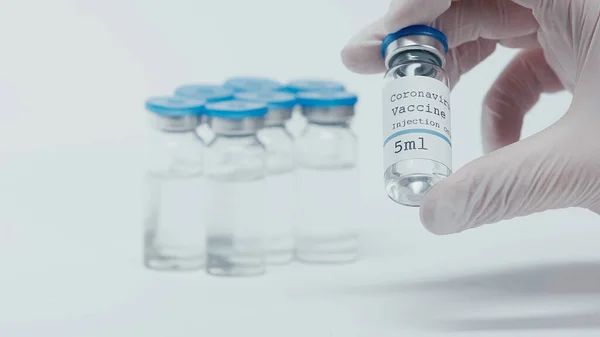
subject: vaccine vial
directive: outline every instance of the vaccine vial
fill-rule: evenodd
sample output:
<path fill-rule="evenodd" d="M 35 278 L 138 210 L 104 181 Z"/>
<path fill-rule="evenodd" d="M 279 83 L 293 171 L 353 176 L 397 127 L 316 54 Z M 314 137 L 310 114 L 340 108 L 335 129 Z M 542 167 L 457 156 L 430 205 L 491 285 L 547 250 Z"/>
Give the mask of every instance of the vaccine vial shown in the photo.
<path fill-rule="evenodd" d="M 303 92 L 345 91 L 345 86 L 337 81 L 320 79 L 296 79 L 286 84 L 280 91 L 283 91 L 295 94 Z M 288 124 L 289 129 L 292 134 L 297 137 L 301 131 L 306 127 L 307 122 L 301 113 L 301 109 L 298 105 L 293 114 L 292 120 Z"/>
<path fill-rule="evenodd" d="M 176 88 L 175 92 L 175 96 L 203 100 L 208 103 L 212 103 L 229 100 L 233 99 L 234 92 L 230 89 L 220 86 L 216 85 L 198 84 L 187 84 Z"/>
<path fill-rule="evenodd" d="M 153 127 L 150 131 L 149 168 L 146 176 L 145 227 L 144 260 L 146 267 L 156 270 L 195 270 L 205 267 L 205 218 L 204 209 L 206 194 L 206 185 L 202 176 L 203 166 L 204 143 L 194 132 L 204 111 L 204 101 L 200 101 L 174 97 L 154 97 L 146 100 L 146 107 Z"/>
<path fill-rule="evenodd" d="M 293 260 L 294 247 L 293 234 L 293 226 L 296 215 L 296 198 L 295 152 L 293 136 L 287 131 L 285 123 L 291 118 L 293 109 L 296 104 L 296 100 L 293 94 L 281 92 L 242 92 L 235 95 L 236 99 L 267 104 L 268 112 L 265 118 L 265 127 L 257 133 L 261 143 L 265 145 L 267 156 L 267 176 L 264 183 L 265 201 L 267 208 L 268 215 L 264 221 L 266 242 L 267 264 L 272 265 L 287 264 Z"/>
<path fill-rule="evenodd" d="M 212 275 L 223 276 L 247 276 L 260 275 L 266 273 L 266 258 L 264 228 L 263 223 L 267 216 L 263 190 L 266 171 L 266 149 L 257 136 L 257 132 L 263 128 L 268 109 L 266 104 L 234 100 L 208 104 L 206 108 L 207 124 L 216 136 L 207 147 L 205 155 L 205 175 L 210 185 L 210 212 L 208 216 L 207 239 L 207 272 Z"/>
<path fill-rule="evenodd" d="M 357 98 L 353 93 L 339 92 L 302 92 L 297 95 L 297 100 L 308 123 L 296 141 L 298 172 L 298 203 L 301 207 L 298 213 L 298 222 L 295 229 L 296 259 L 306 263 L 347 263 L 355 261 L 358 257 L 359 237 L 357 222 L 359 203 L 359 176 L 357 166 L 357 139 L 349 124 L 354 117 Z"/>
<path fill-rule="evenodd" d="M 385 188 L 389 197 L 398 204 L 417 207 L 430 188 L 451 174 L 452 162 L 449 79 L 444 69 L 448 45 L 446 37 L 443 33 L 431 27 L 419 25 L 408 27 L 385 37 L 382 44 L 382 52 L 387 70 L 384 78 L 383 93 L 383 147 Z"/>
<path fill-rule="evenodd" d="M 222 86 L 206 84 L 186 84 L 175 89 L 175 96 L 203 100 L 209 103 L 231 100 L 234 98 L 234 92 L 230 89 L 222 87 Z M 200 125 L 196 130 L 198 135 L 207 143 L 212 139 L 213 135 L 206 125 L 205 120 L 203 119 Z M 204 115 L 203 118 L 206 118 Z"/>
<path fill-rule="evenodd" d="M 263 92 L 276 91 L 280 90 L 283 86 L 281 83 L 273 79 L 261 77 L 248 77 L 240 76 L 231 78 L 226 81 L 223 86 L 235 92 Z"/>
<path fill-rule="evenodd" d="M 316 79 L 298 79 L 290 82 L 285 86 L 285 90 L 292 93 L 307 92 L 311 92 L 315 91 L 319 92 L 324 91 L 345 91 L 345 86 L 337 81 Z"/>

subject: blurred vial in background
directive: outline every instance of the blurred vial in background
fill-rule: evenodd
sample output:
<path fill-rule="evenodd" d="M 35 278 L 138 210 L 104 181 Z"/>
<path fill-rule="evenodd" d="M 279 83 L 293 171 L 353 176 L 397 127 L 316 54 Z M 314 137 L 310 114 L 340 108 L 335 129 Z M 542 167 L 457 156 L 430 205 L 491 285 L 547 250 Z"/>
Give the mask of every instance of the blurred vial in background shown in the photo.
<path fill-rule="evenodd" d="M 267 177 L 264 184 L 265 200 L 267 207 L 267 215 L 265 219 L 265 229 L 267 260 L 267 264 L 287 264 L 293 260 L 294 246 L 292 229 L 295 217 L 296 198 L 296 177 L 294 173 L 295 165 L 294 140 L 291 134 L 286 130 L 285 123 L 292 117 L 292 111 L 296 103 L 295 95 L 282 92 L 243 92 L 235 95 L 236 99 L 266 103 L 269 109 L 265 119 L 265 127 L 258 132 L 258 139 L 265 145 L 267 153 Z"/>
<path fill-rule="evenodd" d="M 175 92 L 175 96 L 180 97 L 184 97 L 194 99 L 199 99 L 204 100 L 208 103 L 212 103 L 229 100 L 232 100 L 234 92 L 230 89 L 225 88 L 221 86 L 215 85 L 193 84 L 188 84 L 176 88 Z"/>
<path fill-rule="evenodd" d="M 231 100 L 234 98 L 234 92 L 230 89 L 225 88 L 217 85 L 203 84 L 187 84 L 179 87 L 174 91 L 175 96 L 203 100 L 209 103 Z M 205 121 L 203 119 L 200 125 L 196 130 L 199 136 L 208 144 L 214 135 L 212 133 L 206 125 Z"/>
<path fill-rule="evenodd" d="M 204 144 L 194 131 L 200 120 L 204 110 L 204 101 L 173 97 L 156 97 L 146 100 L 146 109 L 149 113 L 153 127 L 150 133 L 150 165 L 147 175 L 147 187 L 145 207 L 145 250 L 144 255 L 145 265 L 149 268 L 159 270 L 193 270 L 203 268 L 205 264 L 205 215 L 203 211 L 206 196 L 205 181 L 202 176 Z"/>
<path fill-rule="evenodd" d="M 309 79 L 297 79 L 299 80 L 294 80 L 285 85 L 284 90 L 293 93 L 307 92 L 338 91 L 345 91 L 345 86 L 338 82 L 329 80 Z"/>
<path fill-rule="evenodd" d="M 297 79 L 286 84 L 280 91 L 296 94 L 303 92 L 312 92 L 335 91 L 345 91 L 344 85 L 336 81 L 315 79 Z M 294 109 L 292 119 L 288 124 L 288 129 L 296 138 L 306 126 L 306 120 L 302 115 L 299 106 Z"/>
<path fill-rule="evenodd" d="M 358 258 L 358 236 L 357 221 L 359 202 L 359 176 L 357 166 L 357 139 L 350 127 L 350 123 L 355 114 L 356 95 L 346 92 L 306 92 L 297 94 L 297 100 L 308 123 L 296 141 L 299 184 L 298 203 L 302 208 L 299 212 L 298 224 L 295 229 L 296 257 L 299 261 L 309 263 L 341 263 L 352 262 Z"/>
<path fill-rule="evenodd" d="M 279 82 L 270 78 L 256 77 L 240 77 L 232 77 L 226 81 L 223 86 L 235 92 L 263 92 L 276 91 L 280 90 L 284 86 Z"/>
<path fill-rule="evenodd" d="M 446 36 L 441 32 L 431 27 L 419 25 L 408 27 L 386 37 L 382 44 L 382 53 L 388 70 L 384 76 L 383 99 L 383 124 L 384 182 L 388 197 L 399 204 L 416 207 L 420 206 L 421 200 L 429 190 L 433 186 L 450 175 L 452 168 L 452 159 L 449 80 L 444 68 L 448 46 Z"/>
<path fill-rule="evenodd" d="M 209 203 L 211 211 L 207 231 L 207 272 L 212 275 L 225 276 L 248 276 L 264 274 L 266 270 L 266 259 L 264 231 L 265 210 L 263 191 L 266 171 L 266 153 L 264 145 L 257 139 L 257 132 L 263 127 L 268 109 L 266 104 L 234 100 L 209 104 L 206 108 L 207 123 L 216 136 L 207 148 L 205 158 L 205 174 L 209 182 L 211 199 Z"/>

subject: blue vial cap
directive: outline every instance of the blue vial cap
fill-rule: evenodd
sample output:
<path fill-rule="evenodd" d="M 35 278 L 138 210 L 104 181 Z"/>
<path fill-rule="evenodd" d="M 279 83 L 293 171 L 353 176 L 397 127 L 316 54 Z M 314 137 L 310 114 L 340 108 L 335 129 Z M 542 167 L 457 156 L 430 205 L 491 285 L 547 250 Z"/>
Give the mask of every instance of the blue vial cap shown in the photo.
<path fill-rule="evenodd" d="M 293 94 L 296 92 L 293 89 L 286 86 L 284 86 L 282 87 L 276 91 L 280 92 L 289 93 Z"/>
<path fill-rule="evenodd" d="M 327 80 L 316 80 L 306 79 L 304 80 L 298 80 L 292 81 L 286 85 L 284 90 L 294 93 L 302 92 L 325 91 L 345 91 L 345 86 L 339 82 Z"/>
<path fill-rule="evenodd" d="M 297 95 L 297 101 L 301 106 L 306 107 L 330 107 L 349 106 L 353 106 L 357 103 L 358 99 L 356 95 L 352 93 L 343 91 L 345 92 L 337 91 L 339 92 L 302 92 Z"/>
<path fill-rule="evenodd" d="M 158 115 L 173 117 L 194 116 L 198 116 L 203 114 L 205 110 L 205 101 L 181 97 L 163 96 L 159 96 L 155 97 L 152 97 L 146 100 L 145 105 L 147 110 Z"/>
<path fill-rule="evenodd" d="M 229 89 L 220 86 L 214 85 L 209 85 L 191 84 L 189 85 L 185 85 L 178 87 L 175 91 L 175 95 L 178 96 L 204 100 L 208 103 L 216 102 L 233 99 L 233 92 Z"/>
<path fill-rule="evenodd" d="M 449 48 L 447 38 L 445 34 L 438 30 L 429 26 L 423 25 L 413 25 L 402 29 L 394 33 L 388 35 L 383 39 L 381 49 L 382 56 L 385 57 L 385 53 L 388 46 L 395 41 L 401 38 L 409 36 L 416 36 L 423 35 L 432 37 L 436 39 L 441 42 L 444 47 L 446 54 Z"/>
<path fill-rule="evenodd" d="M 280 91 L 272 91 L 270 92 L 246 92 L 236 93 L 235 96 L 236 99 L 240 100 L 265 103 L 269 108 L 276 109 L 289 109 L 293 108 L 296 104 L 296 98 L 293 94 Z"/>
<path fill-rule="evenodd" d="M 279 82 L 275 80 L 267 78 L 255 77 L 234 77 L 229 79 L 225 82 L 223 86 L 235 92 L 253 92 L 274 91 L 279 90 L 283 85 Z"/>
<path fill-rule="evenodd" d="M 225 101 L 207 104 L 205 112 L 206 116 L 227 119 L 237 119 L 263 117 L 268 113 L 268 108 L 265 103 L 236 100 L 231 100 L 229 101 Z"/>

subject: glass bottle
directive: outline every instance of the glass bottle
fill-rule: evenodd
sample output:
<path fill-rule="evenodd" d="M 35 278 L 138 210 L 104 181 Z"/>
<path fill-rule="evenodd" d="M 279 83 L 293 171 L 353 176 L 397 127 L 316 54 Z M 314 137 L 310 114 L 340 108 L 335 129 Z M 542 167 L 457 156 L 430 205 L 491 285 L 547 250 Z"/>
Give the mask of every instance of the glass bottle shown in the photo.
<path fill-rule="evenodd" d="M 303 92 L 318 92 L 345 91 L 345 86 L 337 81 L 312 78 L 313 79 L 306 78 L 304 79 L 300 79 L 292 80 L 279 90 L 282 91 L 297 94 Z M 306 119 L 302 116 L 301 107 L 297 106 L 294 110 L 292 118 L 288 125 L 290 131 L 296 138 L 302 130 L 306 127 L 307 123 Z"/>
<path fill-rule="evenodd" d="M 446 37 L 443 33 L 431 27 L 418 25 L 408 27 L 388 36 L 383 40 L 382 51 L 388 69 L 384 77 L 383 96 L 383 134 L 384 178 L 385 188 L 389 197 L 398 204 L 417 207 L 430 188 L 451 174 L 452 162 L 449 79 L 444 69 L 445 58 L 448 48 Z"/>
<path fill-rule="evenodd" d="M 207 272 L 212 275 L 225 276 L 247 276 L 260 275 L 266 273 L 266 260 L 264 230 L 265 208 L 263 190 L 263 181 L 266 171 L 266 153 L 264 145 L 257 139 L 257 133 L 264 125 L 264 118 L 268 110 L 266 104 L 233 100 L 209 104 L 206 108 L 207 124 L 216 136 L 207 147 L 205 158 L 205 174 L 210 186 L 210 213 L 207 231 Z"/>
<path fill-rule="evenodd" d="M 230 89 L 220 86 L 216 85 L 204 84 L 187 84 L 178 87 L 175 91 L 175 96 L 201 100 L 207 101 L 205 102 L 209 103 L 213 103 L 228 100 L 232 100 L 234 92 Z"/>
<path fill-rule="evenodd" d="M 298 214 L 298 223 L 295 229 L 296 257 L 299 261 L 307 263 L 345 263 L 354 261 L 358 258 L 359 236 L 356 220 L 359 203 L 359 178 L 357 166 L 357 139 L 350 127 L 350 123 L 355 114 L 356 95 L 346 92 L 305 92 L 297 94 L 297 100 L 308 123 L 296 141 L 299 183 L 298 204 L 302 207 Z"/>
<path fill-rule="evenodd" d="M 309 92 L 336 91 L 345 91 L 345 86 L 337 81 L 320 79 L 298 79 L 290 82 L 285 86 L 285 90 L 292 93 Z"/>
<path fill-rule="evenodd" d="M 187 84 L 178 87 L 174 92 L 175 96 L 201 100 L 211 103 L 230 100 L 234 99 L 234 92 L 230 89 L 221 86 L 209 84 Z M 202 120 L 200 125 L 195 132 L 208 144 L 214 135 L 212 133 L 208 128 L 204 120 Z"/>
<path fill-rule="evenodd" d="M 265 220 L 266 249 L 267 253 L 267 263 L 272 265 L 287 264 L 293 260 L 294 247 L 293 234 L 293 226 L 296 215 L 296 186 L 294 140 L 292 135 L 287 130 L 285 124 L 291 118 L 293 109 L 296 104 L 296 100 L 293 94 L 278 92 L 243 92 L 235 95 L 236 99 L 266 103 L 269 109 L 266 116 L 264 128 L 258 132 L 258 138 L 265 146 L 267 153 L 267 177 L 264 182 L 265 200 L 267 207 L 268 216 Z"/>
<path fill-rule="evenodd" d="M 146 267 L 157 270 L 192 270 L 201 269 L 205 264 L 205 217 L 204 208 L 206 195 L 205 182 L 202 176 L 204 144 L 194 131 L 200 121 L 204 108 L 204 101 L 173 97 L 154 97 L 146 100 L 146 108 L 149 113 L 153 127 L 150 133 L 150 166 L 146 176 L 147 192 L 146 192 L 144 260 Z"/>
<path fill-rule="evenodd" d="M 281 83 L 273 79 L 261 77 L 240 76 L 236 77 L 232 77 L 225 82 L 223 86 L 235 92 L 264 92 L 277 91 L 283 87 Z"/>

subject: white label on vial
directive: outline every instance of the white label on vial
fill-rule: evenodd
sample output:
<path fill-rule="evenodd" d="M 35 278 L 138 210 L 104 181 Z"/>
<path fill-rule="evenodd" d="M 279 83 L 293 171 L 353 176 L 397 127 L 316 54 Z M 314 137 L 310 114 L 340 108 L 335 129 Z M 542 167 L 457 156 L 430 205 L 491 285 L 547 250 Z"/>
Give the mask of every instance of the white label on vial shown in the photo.
<path fill-rule="evenodd" d="M 452 169 L 450 106 L 449 100 L 450 90 L 446 85 L 436 79 L 420 76 L 410 76 L 396 79 L 387 83 L 383 89 L 383 124 L 384 168 L 386 169 L 397 162 L 409 159 L 426 159 L 436 161 Z"/>

